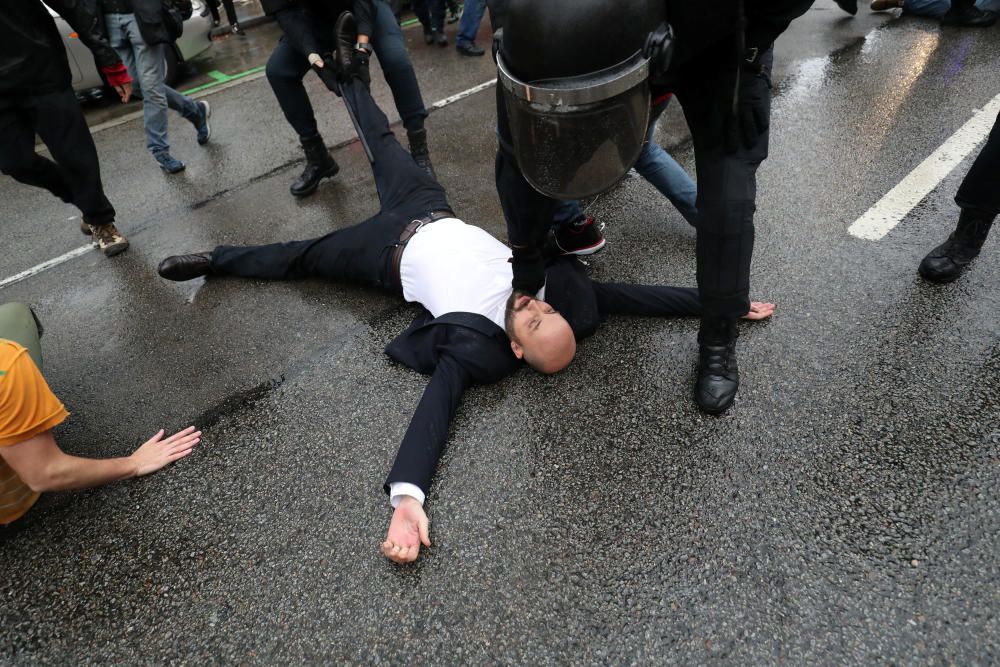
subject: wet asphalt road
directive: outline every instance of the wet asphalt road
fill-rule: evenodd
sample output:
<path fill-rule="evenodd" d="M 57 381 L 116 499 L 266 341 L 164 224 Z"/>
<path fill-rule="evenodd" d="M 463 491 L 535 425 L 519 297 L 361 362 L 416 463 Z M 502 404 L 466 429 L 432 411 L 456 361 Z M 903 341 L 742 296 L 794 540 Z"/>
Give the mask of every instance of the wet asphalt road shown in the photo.
<path fill-rule="evenodd" d="M 760 170 L 753 297 L 778 303 L 774 321 L 741 329 L 743 383 L 735 408 L 722 418 L 703 417 L 690 400 L 697 322 L 613 319 L 584 344 L 569 371 L 550 378 L 524 371 L 503 383 L 468 392 L 428 501 L 433 546 L 414 567 L 394 567 L 377 552 L 391 513 L 380 487 L 426 379 L 389 361 L 380 351 L 416 312 L 386 295 L 313 281 L 281 285 L 234 280 L 173 284 L 155 277 L 155 264 L 173 252 L 314 236 L 363 219 L 378 206 L 367 164 L 356 142 L 336 150 L 342 173 L 310 199 L 295 202 L 286 191 L 300 168 L 298 148 L 263 78 L 212 93 L 214 142 L 201 149 L 183 120 L 171 116 L 171 139 L 188 171 L 166 178 L 144 151 L 140 121 L 96 133 L 106 187 L 133 248 L 112 261 L 93 252 L 0 291 L 0 299 L 30 302 L 45 324 L 46 377 L 73 414 L 56 437 L 73 454 L 124 455 L 157 429 L 199 424 L 206 436 L 195 455 L 152 477 L 80 493 L 47 494 L 0 547 L 0 661 L 11 664 L 119 663 L 463 663 L 992 664 L 998 655 L 1000 492 L 1000 243 L 992 237 L 971 273 L 949 287 L 924 285 L 914 271 L 924 253 L 946 236 L 958 213 L 951 199 L 972 159 L 966 159 L 893 231 L 878 243 L 851 238 L 846 228 L 1000 91 L 1000 27 L 982 31 L 942 30 L 933 22 L 862 14 L 851 20 L 823 0 L 779 42 L 770 158 Z M 596 278 L 691 285 L 694 281 L 694 232 L 650 186 L 633 177 L 589 206 L 607 226 L 608 248 L 590 262 Z M 459 215 L 504 237 L 492 176 L 493 91 L 487 90 L 433 112 L 428 122 L 437 171 Z M 80 246 L 73 208 L 5 178 L 0 183 L 1 279 Z M 491 79 L 490 62 L 427 48 L 410 30 L 411 50 L 428 103 Z M 352 131 L 339 102 L 311 84 L 327 144 L 349 141 Z M 692 171 L 694 162 L 679 113 L 672 108 L 659 138 Z M 379 75 L 375 97 L 393 109 Z"/>

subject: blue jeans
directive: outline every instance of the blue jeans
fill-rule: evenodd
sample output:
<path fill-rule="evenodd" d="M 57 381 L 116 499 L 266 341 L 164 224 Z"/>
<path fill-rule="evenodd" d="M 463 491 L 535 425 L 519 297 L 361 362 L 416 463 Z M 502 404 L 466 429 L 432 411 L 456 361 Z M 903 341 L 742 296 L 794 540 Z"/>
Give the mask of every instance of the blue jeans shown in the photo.
<path fill-rule="evenodd" d="M 473 45 L 483 16 L 486 8 L 486 0 L 466 0 L 464 4 L 463 12 L 456 41 L 457 45 Z"/>
<path fill-rule="evenodd" d="M 197 123 L 199 115 L 199 108 L 196 102 L 165 85 L 165 44 L 147 45 L 141 36 L 134 14 L 106 14 L 105 18 L 109 41 L 126 66 L 133 81 L 133 86 L 142 92 L 144 124 L 148 149 L 155 155 L 169 152 L 167 108 L 175 110 L 192 123 Z"/>
<path fill-rule="evenodd" d="M 684 169 L 658 144 L 653 140 L 656 124 L 669 102 L 669 98 L 652 108 L 645 142 L 639 157 L 634 167 L 639 174 L 651 184 L 673 204 L 689 224 L 695 227 L 697 219 L 697 186 Z M 583 215 L 578 201 L 573 200 L 561 202 L 557 205 L 552 222 L 559 223 L 571 221 Z"/>
<path fill-rule="evenodd" d="M 951 4 L 950 0 L 905 0 L 903 7 L 905 13 L 936 18 L 941 18 L 950 8 Z M 1000 12 L 1000 0 L 976 0 L 975 7 L 979 9 Z"/>

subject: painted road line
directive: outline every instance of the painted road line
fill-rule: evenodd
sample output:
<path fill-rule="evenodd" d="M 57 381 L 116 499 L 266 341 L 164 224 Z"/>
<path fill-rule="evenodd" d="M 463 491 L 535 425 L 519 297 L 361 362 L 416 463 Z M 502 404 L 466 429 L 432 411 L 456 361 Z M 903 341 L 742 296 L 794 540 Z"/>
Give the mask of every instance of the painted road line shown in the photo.
<path fill-rule="evenodd" d="M 872 241 L 880 240 L 903 220 L 916 205 L 938 186 L 941 181 L 970 154 L 989 133 L 1000 110 L 1000 95 L 997 95 L 980 110 L 945 142 L 848 228 L 848 232 L 855 237 Z"/>
<path fill-rule="evenodd" d="M 496 83 L 496 79 L 492 79 L 466 90 L 438 101 L 432 104 L 432 109 L 440 109 L 453 103 L 494 86 Z"/>
<path fill-rule="evenodd" d="M 21 281 L 26 279 L 92 251 L 94 247 L 93 243 L 76 248 L 58 257 L 54 258 L 14 275 L 0 281 L 0 289 Z"/>
<path fill-rule="evenodd" d="M 94 246 L 88 245 L 76 249 L 5 279 L 0 280 L 0 289 L 31 277 L 87 253 Z M 491 87 L 497 82 L 494 78 L 466 90 L 445 98 L 434 103 L 431 108 L 437 110 L 445 107 Z M 236 79 L 222 85 L 237 85 L 247 78 L 238 75 L 231 78 Z M 119 124 L 126 121 L 122 119 L 117 119 L 105 125 L 113 126 L 110 123 Z M 248 76 L 263 76 L 262 72 Z M 141 112 L 132 116 L 140 117 Z M 91 132 L 96 131 L 93 127 Z M 350 143 L 358 139 L 353 139 Z"/>

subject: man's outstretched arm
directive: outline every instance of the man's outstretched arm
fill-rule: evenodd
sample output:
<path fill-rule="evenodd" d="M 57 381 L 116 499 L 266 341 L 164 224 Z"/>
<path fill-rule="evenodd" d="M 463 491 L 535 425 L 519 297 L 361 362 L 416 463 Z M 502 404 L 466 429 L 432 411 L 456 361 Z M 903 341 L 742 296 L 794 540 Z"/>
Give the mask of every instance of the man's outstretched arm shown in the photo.
<path fill-rule="evenodd" d="M 619 314 L 654 317 L 699 316 L 702 314 L 702 305 L 697 288 L 594 282 L 593 286 L 600 315 Z M 743 318 L 751 320 L 765 319 L 774 313 L 774 304 L 762 302 L 751 302 L 751 309 Z"/>
<path fill-rule="evenodd" d="M 386 492 L 390 492 L 394 511 L 386 539 L 381 546 L 382 552 L 390 559 L 398 563 L 411 562 L 417 558 L 421 543 L 430 547 L 429 524 L 422 505 L 448 435 L 449 427 L 466 388 L 472 383 L 471 375 L 453 358 L 444 354 L 440 359 L 419 403 L 405 435 L 385 485 Z"/>

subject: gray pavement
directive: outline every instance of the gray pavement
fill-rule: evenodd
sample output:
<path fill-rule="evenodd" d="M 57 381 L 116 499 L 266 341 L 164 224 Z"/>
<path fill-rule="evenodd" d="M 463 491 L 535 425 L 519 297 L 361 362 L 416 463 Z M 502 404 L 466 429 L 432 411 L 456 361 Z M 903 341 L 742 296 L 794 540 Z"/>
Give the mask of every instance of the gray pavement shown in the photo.
<path fill-rule="evenodd" d="M 467 393 L 427 504 L 434 546 L 412 567 L 394 567 L 377 551 L 391 515 L 381 485 L 426 379 L 391 362 L 381 350 L 416 312 L 388 295 L 312 281 L 278 284 L 233 280 L 173 284 L 154 276 L 159 259 L 174 252 L 314 236 L 368 217 L 378 206 L 369 170 L 339 102 L 311 84 L 324 133 L 343 169 L 312 198 L 295 202 L 286 191 L 301 167 L 299 150 L 263 78 L 209 91 L 216 125 L 211 145 L 199 148 L 184 121 L 171 117 L 174 149 L 189 169 L 175 178 L 163 175 L 143 149 L 141 121 L 95 133 L 104 179 L 133 248 L 113 261 L 92 252 L 0 291 L 0 299 L 31 302 L 48 328 L 43 343 L 48 381 L 73 414 L 56 435 L 68 452 L 92 456 L 124 455 L 160 427 L 202 426 L 205 440 L 194 455 L 155 476 L 80 493 L 46 494 L 0 548 L 0 662 L 9 664 L 356 663 L 992 664 L 997 662 L 1000 600 L 1000 347 L 998 241 L 992 238 L 971 273 L 947 288 L 923 284 L 914 271 L 924 253 L 946 236 L 958 213 L 951 199 L 972 158 L 965 160 L 889 236 L 875 243 L 850 237 L 846 228 L 1000 91 L 1000 30 L 942 30 L 933 22 L 866 14 L 850 19 L 823 0 L 779 44 L 770 158 L 760 170 L 753 297 L 778 303 L 774 320 L 741 329 L 742 385 L 735 408 L 722 418 L 702 416 L 691 401 L 697 322 L 614 318 L 587 342 L 568 371 L 549 378 L 528 372 Z M 693 285 L 695 233 L 650 186 L 632 177 L 588 206 L 607 225 L 608 249 L 589 261 L 595 278 Z M 428 123 L 437 171 L 461 217 L 505 237 L 492 177 L 494 93 L 488 89 L 432 113 Z M 71 207 L 5 178 L 0 183 L 1 279 L 82 245 Z M 427 101 L 440 100 L 491 78 L 491 62 L 426 47 L 418 38 L 409 44 Z M 679 112 L 672 108 L 659 137 L 693 173 L 693 161 Z M 375 96 L 388 111 L 394 107 L 377 74 Z"/>

